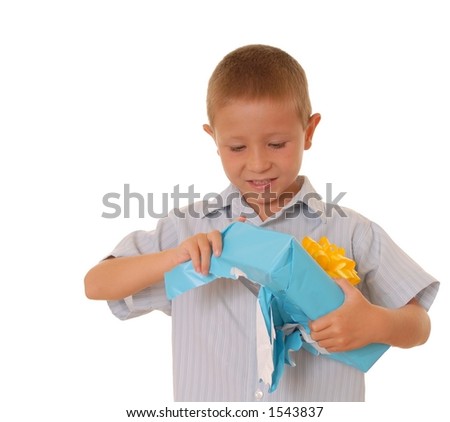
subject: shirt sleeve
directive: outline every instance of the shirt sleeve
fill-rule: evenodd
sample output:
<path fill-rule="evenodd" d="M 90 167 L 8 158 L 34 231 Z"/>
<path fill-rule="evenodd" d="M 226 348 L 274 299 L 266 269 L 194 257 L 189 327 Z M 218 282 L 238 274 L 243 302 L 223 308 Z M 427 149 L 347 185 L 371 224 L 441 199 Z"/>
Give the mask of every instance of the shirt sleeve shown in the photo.
<path fill-rule="evenodd" d="M 355 242 L 354 252 L 358 273 L 363 281 L 361 288 L 362 292 L 367 296 L 372 303 L 389 308 L 396 308 L 406 305 L 411 299 L 416 298 L 425 309 L 429 310 L 437 294 L 439 287 L 439 283 L 436 279 L 426 272 L 397 245 L 381 227 L 371 221 Z"/>
<path fill-rule="evenodd" d="M 159 252 L 175 246 L 178 244 L 177 234 L 175 228 L 175 222 L 169 217 L 160 219 L 155 230 L 149 231 L 135 231 L 126 236 L 114 249 L 109 256 L 114 258 L 139 255 Z M 114 315 L 120 319 L 125 320 L 146 314 L 154 310 L 159 310 L 169 315 L 171 314 L 171 303 L 166 296 L 164 280 L 135 294 L 124 299 L 108 301 L 108 305 Z"/>

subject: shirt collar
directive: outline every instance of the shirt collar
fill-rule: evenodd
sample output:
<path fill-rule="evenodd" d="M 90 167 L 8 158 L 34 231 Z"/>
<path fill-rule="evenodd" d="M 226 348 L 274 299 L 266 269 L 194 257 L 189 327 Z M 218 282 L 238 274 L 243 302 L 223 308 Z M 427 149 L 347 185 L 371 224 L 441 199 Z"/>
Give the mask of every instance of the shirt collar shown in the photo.
<path fill-rule="evenodd" d="M 230 184 L 226 189 L 219 194 L 204 201 L 202 218 L 207 217 L 220 211 L 229 208 L 228 212 L 231 218 L 236 218 L 242 215 L 251 214 L 252 210 L 246 202 L 239 191 L 234 185 Z M 307 208 L 308 212 L 311 217 L 321 217 L 325 216 L 325 205 L 321 197 L 316 191 L 306 176 L 298 176 L 298 180 L 301 186 L 299 191 L 283 209 L 277 212 L 273 217 L 276 218 L 284 213 L 289 209 L 299 204 Z"/>

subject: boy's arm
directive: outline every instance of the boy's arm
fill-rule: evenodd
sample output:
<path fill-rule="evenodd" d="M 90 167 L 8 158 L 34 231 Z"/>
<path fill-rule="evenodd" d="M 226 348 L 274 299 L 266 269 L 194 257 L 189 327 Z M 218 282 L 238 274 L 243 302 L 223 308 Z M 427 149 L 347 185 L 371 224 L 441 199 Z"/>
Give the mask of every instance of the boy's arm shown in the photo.
<path fill-rule="evenodd" d="M 390 309 L 371 304 L 358 290 L 345 280 L 335 280 L 344 291 L 345 297 L 344 304 L 336 310 L 310 323 L 311 337 L 330 352 L 340 352 L 359 348 L 371 343 L 382 343 L 404 348 L 408 348 L 425 343 L 429 336 L 431 327 L 429 317 L 425 309 L 414 299 L 404 306 L 396 309 Z"/>
<path fill-rule="evenodd" d="M 208 233 L 200 233 L 185 240 L 178 247 L 155 253 L 135 256 L 106 259 L 91 269 L 85 276 L 85 292 L 87 297 L 91 299 L 118 300 L 127 297 L 163 280 L 164 274 L 172 269 L 177 265 L 191 259 L 195 270 L 208 275 L 212 250 L 217 257 L 222 252 L 222 239 L 220 231 L 213 231 Z"/>

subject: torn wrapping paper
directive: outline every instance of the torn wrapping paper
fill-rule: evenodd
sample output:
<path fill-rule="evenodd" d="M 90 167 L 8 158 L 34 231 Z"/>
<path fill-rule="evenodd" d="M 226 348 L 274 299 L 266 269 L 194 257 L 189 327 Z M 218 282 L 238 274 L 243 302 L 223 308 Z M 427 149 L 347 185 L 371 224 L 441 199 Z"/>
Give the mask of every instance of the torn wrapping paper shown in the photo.
<path fill-rule="evenodd" d="M 344 301 L 344 294 L 340 288 L 298 242 L 293 236 L 286 234 L 252 226 L 247 223 L 234 222 L 223 231 L 223 250 L 220 257 L 211 256 L 210 274 L 206 277 L 198 273 L 193 269 L 191 261 L 182 264 L 165 274 L 166 293 L 170 300 L 190 289 L 204 285 L 222 277 L 236 279 L 241 276 L 261 286 L 258 294 L 257 325 L 257 343 L 258 369 L 261 380 L 270 385 L 269 391 L 275 391 L 283 373 L 285 364 L 293 365 L 289 352 L 302 348 L 315 355 L 321 355 L 344 363 L 366 372 L 390 346 L 382 344 L 371 344 L 362 348 L 346 352 L 329 353 L 310 338 L 308 322 L 316 319 L 338 308 Z"/>

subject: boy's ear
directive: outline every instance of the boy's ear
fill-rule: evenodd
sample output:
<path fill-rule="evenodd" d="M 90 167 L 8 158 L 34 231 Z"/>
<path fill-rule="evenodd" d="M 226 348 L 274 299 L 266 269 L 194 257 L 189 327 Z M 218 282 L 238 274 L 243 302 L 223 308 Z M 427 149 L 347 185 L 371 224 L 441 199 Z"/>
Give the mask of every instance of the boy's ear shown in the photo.
<path fill-rule="evenodd" d="M 204 131 L 212 137 L 215 143 L 215 138 L 213 129 L 212 128 L 209 124 L 204 124 L 203 127 Z M 219 150 L 217 150 L 217 154 L 220 156 Z"/>
<path fill-rule="evenodd" d="M 315 113 L 309 118 L 305 132 L 305 140 L 304 149 L 307 150 L 311 147 L 312 143 L 312 137 L 313 139 L 314 132 L 321 119 L 321 115 L 319 113 Z"/>
<path fill-rule="evenodd" d="M 208 134 L 214 139 L 214 132 L 212 128 L 209 124 L 204 124 L 203 127 L 204 131 Z"/>

